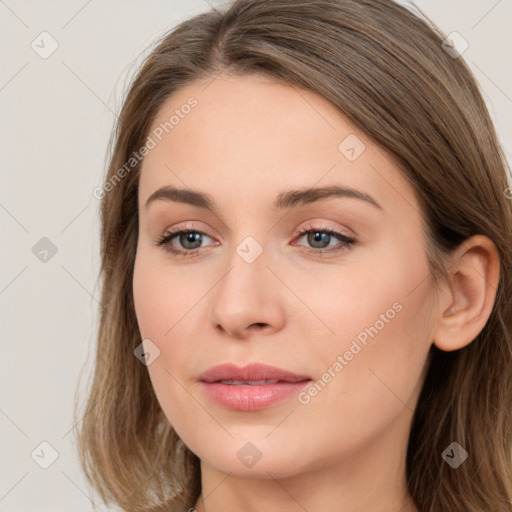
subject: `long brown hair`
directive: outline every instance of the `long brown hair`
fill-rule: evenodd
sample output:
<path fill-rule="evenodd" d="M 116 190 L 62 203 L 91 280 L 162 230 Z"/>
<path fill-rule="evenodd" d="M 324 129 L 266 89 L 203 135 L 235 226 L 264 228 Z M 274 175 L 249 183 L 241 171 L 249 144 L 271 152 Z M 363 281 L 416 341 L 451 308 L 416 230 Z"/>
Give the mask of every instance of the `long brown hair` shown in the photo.
<path fill-rule="evenodd" d="M 200 492 L 200 460 L 181 441 L 159 407 L 146 367 L 133 354 L 141 340 L 134 309 L 132 280 L 138 233 L 137 195 L 140 163 L 126 168 L 126 162 L 144 145 L 151 124 L 165 99 L 182 87 L 200 79 L 214 79 L 223 69 L 238 75 L 259 73 L 317 93 L 331 102 L 368 137 L 394 157 L 402 173 L 414 187 L 427 227 L 427 252 L 435 284 L 446 281 L 445 258 L 466 239 L 478 233 L 488 236 L 498 248 L 501 270 L 495 304 L 489 320 L 477 338 L 460 350 L 446 353 L 432 346 L 431 361 L 414 416 L 409 441 L 406 470 L 408 490 L 420 512 L 512 511 L 512 301 L 512 206 L 506 195 L 508 166 L 479 88 L 463 58 L 451 55 L 441 46 L 445 35 L 408 9 L 390 0 L 237 0 L 223 10 L 212 10 L 183 22 L 160 39 L 129 87 L 112 138 L 106 180 L 111 186 L 101 188 L 101 312 L 93 383 L 84 412 L 74 411 L 78 421 L 83 417 L 78 438 L 79 452 L 87 478 L 106 503 L 114 502 L 128 512 L 184 511 L 193 506 Z M 455 440 L 469 452 L 469 458 L 454 471 L 440 455 Z"/>

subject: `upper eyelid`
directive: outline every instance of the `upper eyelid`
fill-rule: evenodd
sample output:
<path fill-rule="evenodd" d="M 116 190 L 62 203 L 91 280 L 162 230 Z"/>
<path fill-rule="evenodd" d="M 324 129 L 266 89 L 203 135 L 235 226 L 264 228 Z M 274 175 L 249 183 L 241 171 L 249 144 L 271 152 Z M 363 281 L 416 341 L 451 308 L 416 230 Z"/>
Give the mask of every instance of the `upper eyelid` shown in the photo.
<path fill-rule="evenodd" d="M 312 229 L 316 229 L 320 231 L 326 229 L 336 231 L 349 237 L 351 237 L 356 234 L 354 230 L 346 227 L 342 228 L 334 226 L 328 226 L 326 222 L 336 222 L 332 220 L 318 219 L 320 220 L 310 220 L 304 221 L 296 228 L 293 229 L 294 233 L 297 233 L 301 231 Z M 184 226 L 180 223 L 173 227 L 165 229 L 163 232 L 165 234 L 173 232 L 188 231 L 204 232 L 208 236 L 215 238 L 208 233 L 209 228 L 204 228 L 193 225 L 190 223 L 197 222 L 202 222 L 200 221 L 185 221 Z M 228 232 L 232 233 L 231 228 Z"/>
<path fill-rule="evenodd" d="M 325 232 L 333 232 L 330 234 L 339 240 L 337 241 L 342 241 L 335 235 L 341 235 L 341 236 L 351 240 L 356 241 L 356 239 L 353 235 L 346 233 L 341 229 L 323 225 L 312 225 L 315 223 L 309 222 L 309 223 L 296 229 L 294 232 L 294 240 L 306 236 L 306 234 L 312 231 Z M 213 241 L 217 239 L 208 233 L 207 230 L 190 226 L 181 227 L 173 228 L 166 230 L 160 239 L 169 238 L 168 243 L 170 243 L 177 238 L 179 234 L 190 232 L 200 233 L 204 236 L 210 237 Z"/>
<path fill-rule="evenodd" d="M 316 225 L 308 224 L 294 230 L 294 235 L 300 235 L 300 233 L 316 230 L 322 232 L 328 230 L 334 231 L 338 233 L 346 236 L 352 238 L 352 234 L 346 233 L 341 229 L 323 225 Z M 215 238 L 215 236 L 210 235 L 206 229 L 199 228 L 195 227 L 188 226 L 180 227 L 174 228 L 168 228 L 163 232 L 163 236 L 179 234 L 183 232 L 197 232 L 207 236 L 211 238 Z"/>

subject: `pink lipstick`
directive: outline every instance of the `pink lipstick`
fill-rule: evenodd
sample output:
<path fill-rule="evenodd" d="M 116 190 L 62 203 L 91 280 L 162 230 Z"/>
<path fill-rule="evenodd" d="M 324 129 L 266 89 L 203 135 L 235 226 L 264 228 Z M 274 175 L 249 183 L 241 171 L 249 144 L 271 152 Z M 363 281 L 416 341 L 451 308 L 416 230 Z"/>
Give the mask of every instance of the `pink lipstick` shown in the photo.
<path fill-rule="evenodd" d="M 224 364 L 212 367 L 200 375 L 199 379 L 207 397 L 222 407 L 240 411 L 252 411 L 264 409 L 273 404 L 295 395 L 312 380 L 309 376 L 299 375 L 277 367 L 256 363 L 243 367 L 239 367 L 233 364 Z"/>

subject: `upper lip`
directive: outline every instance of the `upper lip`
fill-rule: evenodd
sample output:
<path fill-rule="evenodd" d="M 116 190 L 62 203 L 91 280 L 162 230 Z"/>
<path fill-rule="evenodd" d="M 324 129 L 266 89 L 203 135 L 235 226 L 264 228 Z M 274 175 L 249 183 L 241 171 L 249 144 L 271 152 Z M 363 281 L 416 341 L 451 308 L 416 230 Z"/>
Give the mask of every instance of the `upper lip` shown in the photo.
<path fill-rule="evenodd" d="M 277 380 L 285 382 L 299 382 L 312 379 L 308 376 L 296 374 L 281 368 L 259 363 L 253 363 L 243 367 L 239 367 L 234 364 L 229 363 L 215 366 L 208 369 L 199 376 L 199 380 L 208 383 L 216 382 L 226 380 L 249 381 L 272 380 Z"/>

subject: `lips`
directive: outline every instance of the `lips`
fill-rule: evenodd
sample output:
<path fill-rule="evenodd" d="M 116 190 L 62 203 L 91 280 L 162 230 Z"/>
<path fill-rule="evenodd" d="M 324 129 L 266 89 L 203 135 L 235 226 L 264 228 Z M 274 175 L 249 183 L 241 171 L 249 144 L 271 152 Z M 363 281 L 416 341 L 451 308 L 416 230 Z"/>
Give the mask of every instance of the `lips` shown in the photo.
<path fill-rule="evenodd" d="M 240 384 L 245 383 L 251 385 L 259 385 L 267 383 L 274 384 L 274 383 L 283 382 L 295 383 L 312 379 L 308 376 L 296 374 L 278 367 L 266 365 L 258 363 L 253 363 L 241 368 L 233 364 L 224 364 L 212 367 L 200 375 L 199 380 L 206 383 L 220 382 L 228 384 Z"/>
<path fill-rule="evenodd" d="M 256 363 L 254 363 L 242 368 L 232 364 L 225 364 L 213 367 L 201 374 L 199 378 L 203 391 L 207 397 L 221 407 L 237 411 L 255 411 L 263 409 L 298 394 L 312 379 L 308 376 L 296 374 L 280 368 Z"/>

